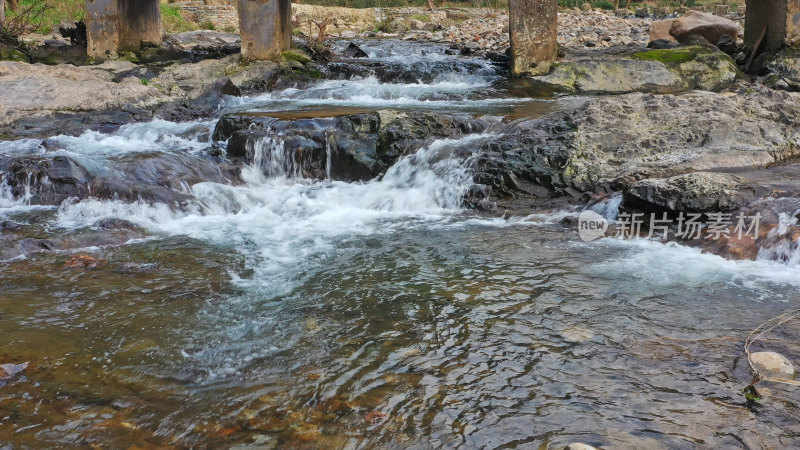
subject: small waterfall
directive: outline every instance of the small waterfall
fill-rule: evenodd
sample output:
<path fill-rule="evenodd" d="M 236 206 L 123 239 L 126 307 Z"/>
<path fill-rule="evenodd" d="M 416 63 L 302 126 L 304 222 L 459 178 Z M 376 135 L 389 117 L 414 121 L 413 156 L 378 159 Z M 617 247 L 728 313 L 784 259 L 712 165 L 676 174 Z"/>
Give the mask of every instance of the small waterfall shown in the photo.
<path fill-rule="evenodd" d="M 278 136 L 270 134 L 270 135 L 256 139 L 248 143 L 248 153 L 253 154 L 252 163 L 243 172 L 243 177 L 247 182 L 256 184 L 261 183 L 268 179 L 297 179 L 302 178 L 302 172 L 300 167 L 295 160 L 293 152 L 287 152 L 283 140 Z"/>
<path fill-rule="evenodd" d="M 615 221 L 619 215 L 619 210 L 623 200 L 622 193 L 614 193 L 604 198 L 589 206 L 588 208 L 602 216 L 610 222 Z"/>
<path fill-rule="evenodd" d="M 453 210 L 462 208 L 465 195 L 474 183 L 471 168 L 475 155 L 475 143 L 494 136 L 490 134 L 474 134 L 456 139 L 443 139 L 435 141 L 415 154 L 401 159 L 387 171 L 380 183 L 381 187 L 393 189 L 397 197 L 386 199 L 406 204 L 410 198 L 417 201 L 419 206 L 435 207 Z"/>
<path fill-rule="evenodd" d="M 325 141 L 326 151 L 326 179 L 328 182 L 332 181 L 332 149 L 331 142 L 332 138 L 330 133 L 326 132 L 325 137 L 326 137 Z"/>
<path fill-rule="evenodd" d="M 758 253 L 758 260 L 771 261 L 778 261 L 790 266 L 796 265 L 800 265 L 800 243 L 796 235 L 791 233 L 797 231 L 796 227 L 798 223 L 797 215 L 800 211 L 798 211 L 794 214 L 780 213 L 778 217 L 778 225 L 769 232 L 760 247 Z"/>
<path fill-rule="evenodd" d="M 7 174 L 0 172 L 0 208 L 9 208 L 17 206 L 23 206 L 30 205 L 33 194 L 32 182 L 33 174 L 29 172 L 27 175 L 26 181 L 22 195 L 15 197 L 12 186 L 8 183 Z"/>
<path fill-rule="evenodd" d="M 11 187 L 8 183 L 4 174 L 0 178 L 0 208 L 7 208 L 15 205 L 17 201 L 14 196 Z"/>

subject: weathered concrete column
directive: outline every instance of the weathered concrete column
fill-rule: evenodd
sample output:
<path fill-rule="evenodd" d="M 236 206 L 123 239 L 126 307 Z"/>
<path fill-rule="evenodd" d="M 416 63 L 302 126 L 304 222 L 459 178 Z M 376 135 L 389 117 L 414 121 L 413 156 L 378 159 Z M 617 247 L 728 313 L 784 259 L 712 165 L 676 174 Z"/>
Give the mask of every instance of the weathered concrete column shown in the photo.
<path fill-rule="evenodd" d="M 557 0 L 509 0 L 509 27 L 511 50 L 511 70 L 514 75 L 532 74 L 537 75 L 543 74 L 548 72 L 557 55 L 557 37 L 558 7 Z"/>
<path fill-rule="evenodd" d="M 119 30 L 119 44 L 121 49 L 130 50 L 136 50 L 147 47 L 159 46 L 162 41 L 161 9 L 159 0 L 118 0 L 120 25 Z"/>
<path fill-rule="evenodd" d="M 756 49 L 757 45 L 761 51 L 771 51 L 779 49 L 788 44 L 800 44 L 800 0 L 747 0 L 745 32 L 745 45 L 749 53 Z"/>
<path fill-rule="evenodd" d="M 256 60 L 271 59 L 290 47 L 291 41 L 291 0 L 238 0 L 240 29 L 242 44 L 242 56 L 247 59 Z"/>
<path fill-rule="evenodd" d="M 88 47 L 87 51 L 89 56 L 99 60 L 117 57 L 119 52 L 140 50 L 144 47 L 161 44 L 161 16 L 159 0 L 86 0 L 86 16 Z"/>

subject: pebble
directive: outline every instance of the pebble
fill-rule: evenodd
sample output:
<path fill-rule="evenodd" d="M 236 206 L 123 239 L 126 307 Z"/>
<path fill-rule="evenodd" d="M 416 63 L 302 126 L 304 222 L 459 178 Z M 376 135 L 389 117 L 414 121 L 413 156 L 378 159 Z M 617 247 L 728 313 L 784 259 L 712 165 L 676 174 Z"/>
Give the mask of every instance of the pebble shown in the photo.
<path fill-rule="evenodd" d="M 431 12 L 418 8 L 391 8 L 389 15 L 401 15 L 390 20 L 388 28 L 381 33 L 367 32 L 363 37 L 395 37 L 405 40 L 441 42 L 447 42 L 471 52 L 482 51 L 504 54 L 510 45 L 508 18 L 507 13 L 491 12 L 477 9 L 469 11 L 459 10 L 443 10 Z M 652 17 L 638 18 L 628 14 L 619 16 L 612 11 L 591 10 L 587 11 L 573 10 L 563 10 L 559 12 L 558 40 L 560 47 L 573 47 L 577 48 L 594 47 L 603 48 L 620 45 L 639 44 L 643 46 L 649 42 L 649 31 Z M 341 32 L 339 36 L 346 39 L 352 39 L 360 35 L 355 29 L 363 30 L 363 24 L 348 24 L 346 18 L 337 18 L 339 26 L 352 28 Z M 431 19 L 428 23 L 411 16 L 426 15 Z M 464 14 L 469 17 L 454 24 L 450 16 L 463 18 Z"/>
<path fill-rule="evenodd" d="M 559 13 L 559 23 L 558 40 L 560 45 L 566 47 L 608 47 L 616 45 L 629 45 L 634 43 L 646 45 L 649 39 L 650 18 L 618 17 L 610 13 L 594 11 L 564 11 Z M 412 39 L 422 41 L 449 42 L 472 50 L 481 49 L 500 53 L 504 53 L 509 46 L 508 23 L 508 15 L 492 13 L 483 17 L 474 17 L 455 25 L 444 28 L 440 31 L 434 32 L 415 30 L 406 32 L 404 38 L 414 35 Z"/>

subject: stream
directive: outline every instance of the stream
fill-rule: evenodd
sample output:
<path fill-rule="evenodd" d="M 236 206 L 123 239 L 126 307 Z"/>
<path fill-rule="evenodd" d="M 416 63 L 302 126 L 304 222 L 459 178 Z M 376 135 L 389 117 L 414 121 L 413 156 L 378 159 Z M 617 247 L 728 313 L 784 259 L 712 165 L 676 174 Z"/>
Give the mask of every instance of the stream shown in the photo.
<path fill-rule="evenodd" d="M 359 42 L 369 55 L 349 79 L 320 81 L 306 89 L 288 89 L 249 97 L 225 99 L 217 116 L 184 124 L 158 120 L 72 136 L 0 142 L 0 157 L 70 158 L 93 175 L 121 181 L 134 179 L 144 188 L 133 193 L 106 182 L 105 194 L 40 203 L 32 190 L 16 194 L 0 171 L 0 364 L 31 362 L 23 372 L 0 382 L 0 448 L 108 445 L 117 448 L 209 447 L 264 448 L 560 448 L 574 441 L 609 448 L 770 448 L 800 446 L 800 407 L 797 389 L 774 387 L 768 402 L 749 407 L 741 390 L 752 378 L 742 350 L 745 337 L 757 324 L 793 308 L 800 284 L 800 268 L 794 262 L 732 261 L 673 243 L 608 238 L 586 243 L 558 222 L 580 210 L 544 210 L 526 217 L 497 217 L 468 209 L 462 199 L 474 184 L 470 163 L 480 145 L 497 137 L 496 128 L 430 142 L 394 163 L 382 177 L 366 181 L 305 178 L 285 156 L 279 141 L 261 140 L 237 182 L 209 162 L 210 136 L 221 114 L 233 112 L 286 113 L 390 110 L 467 113 L 504 121 L 540 116 L 582 101 L 578 98 L 536 99 L 517 97 L 491 61 L 446 54 L 445 46 L 386 40 Z M 166 161 L 191 168 L 191 175 L 150 188 Z M 800 362 L 800 349 L 790 343 L 777 349 Z M 391 75 L 405 70 L 417 75 L 413 81 Z"/>

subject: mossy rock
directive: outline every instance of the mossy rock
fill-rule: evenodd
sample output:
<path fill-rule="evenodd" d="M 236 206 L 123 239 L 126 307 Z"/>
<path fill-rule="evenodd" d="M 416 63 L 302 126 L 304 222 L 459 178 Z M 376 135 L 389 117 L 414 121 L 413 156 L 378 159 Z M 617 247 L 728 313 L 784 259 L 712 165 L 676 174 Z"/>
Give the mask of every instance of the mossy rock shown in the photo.
<path fill-rule="evenodd" d="M 715 91 L 725 88 L 737 79 L 743 78 L 743 74 L 731 57 L 722 52 L 713 50 L 700 46 L 689 46 L 670 49 L 656 49 L 634 54 L 631 58 L 636 60 L 647 61 L 658 61 L 687 81 L 692 88 Z"/>
<path fill-rule="evenodd" d="M 800 48 L 793 46 L 785 48 L 778 52 L 765 56 L 770 74 L 764 80 L 765 85 L 772 88 L 783 89 L 791 91 L 800 91 Z"/>
<path fill-rule="evenodd" d="M 4 44 L 0 44 L 0 60 L 8 61 L 23 62 L 29 62 L 27 57 L 23 53 L 19 52 L 8 46 Z"/>
<path fill-rule="evenodd" d="M 302 63 L 300 64 L 305 64 L 312 61 L 312 58 L 302 51 L 298 49 L 293 49 L 282 52 L 281 55 L 286 61 L 296 61 Z"/>
<path fill-rule="evenodd" d="M 699 59 L 706 60 L 710 58 L 717 59 L 727 62 L 736 67 L 736 64 L 730 56 L 722 52 L 711 50 L 707 48 L 699 46 L 689 46 L 687 47 L 681 47 L 670 49 L 656 49 L 638 53 L 631 56 L 632 59 L 658 61 L 668 65 L 671 64 L 681 64 Z"/>
<path fill-rule="evenodd" d="M 616 59 L 614 60 L 596 60 L 574 61 L 554 64 L 550 73 L 544 76 L 530 77 L 527 81 L 529 92 L 535 95 L 550 92 L 577 93 L 595 95 L 622 94 L 633 92 L 670 93 L 679 92 L 688 89 L 683 80 L 661 63 L 654 61 L 642 61 L 626 59 Z"/>
<path fill-rule="evenodd" d="M 709 50 L 698 46 L 693 46 L 689 47 L 682 47 L 670 49 L 655 49 L 638 53 L 632 55 L 632 59 L 652 61 L 657 61 L 666 64 L 678 64 L 688 62 L 696 59 L 699 54 L 704 53 L 713 53 Z"/>

